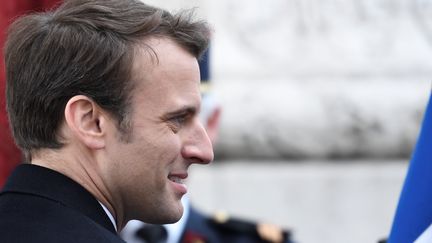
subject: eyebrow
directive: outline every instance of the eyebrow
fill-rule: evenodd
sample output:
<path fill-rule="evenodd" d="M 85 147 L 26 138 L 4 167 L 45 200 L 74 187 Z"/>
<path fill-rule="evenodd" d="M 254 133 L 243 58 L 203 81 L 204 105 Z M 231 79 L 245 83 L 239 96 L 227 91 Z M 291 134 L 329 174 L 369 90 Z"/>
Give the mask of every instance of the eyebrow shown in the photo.
<path fill-rule="evenodd" d="M 181 115 L 194 115 L 198 112 L 196 107 L 191 106 L 186 106 L 171 112 L 166 113 L 164 116 L 165 117 L 173 117 Z"/>

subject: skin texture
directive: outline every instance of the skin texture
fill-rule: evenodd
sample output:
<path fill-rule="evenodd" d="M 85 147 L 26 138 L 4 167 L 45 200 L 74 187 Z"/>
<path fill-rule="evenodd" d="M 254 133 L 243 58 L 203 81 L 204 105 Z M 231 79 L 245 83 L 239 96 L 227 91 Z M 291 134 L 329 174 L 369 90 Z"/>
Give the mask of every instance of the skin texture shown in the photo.
<path fill-rule="evenodd" d="M 59 132 L 66 145 L 58 150 L 41 150 L 34 153 L 32 163 L 54 169 L 70 177 L 82 185 L 107 207 L 116 220 L 119 231 L 130 219 L 137 219 L 151 223 L 170 223 L 178 221 L 184 211 L 180 201 L 185 192 L 185 186 L 171 180 L 172 176 L 186 178 L 189 165 L 194 163 L 206 164 L 213 160 L 212 144 L 198 116 L 201 100 L 199 85 L 199 68 L 196 58 L 169 39 L 154 38 L 146 40 L 145 44 L 151 46 L 155 52 L 157 59 L 151 52 L 138 48 L 132 69 L 133 82 L 137 82 L 132 94 L 131 111 L 128 118 L 132 128 L 127 140 L 121 138 L 125 136 L 118 129 L 117 122 L 105 111 L 90 99 L 81 95 L 71 98 L 65 108 L 65 120 Z"/>

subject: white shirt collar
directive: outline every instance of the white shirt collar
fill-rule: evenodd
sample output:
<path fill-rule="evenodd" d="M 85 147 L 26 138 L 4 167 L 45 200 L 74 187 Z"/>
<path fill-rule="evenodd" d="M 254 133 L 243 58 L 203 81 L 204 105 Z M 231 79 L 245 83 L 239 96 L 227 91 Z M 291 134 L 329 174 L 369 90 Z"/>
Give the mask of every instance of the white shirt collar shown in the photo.
<path fill-rule="evenodd" d="M 117 226 L 115 220 L 113 216 L 107 208 L 102 203 L 98 201 L 102 207 L 112 223 L 117 233 Z"/>

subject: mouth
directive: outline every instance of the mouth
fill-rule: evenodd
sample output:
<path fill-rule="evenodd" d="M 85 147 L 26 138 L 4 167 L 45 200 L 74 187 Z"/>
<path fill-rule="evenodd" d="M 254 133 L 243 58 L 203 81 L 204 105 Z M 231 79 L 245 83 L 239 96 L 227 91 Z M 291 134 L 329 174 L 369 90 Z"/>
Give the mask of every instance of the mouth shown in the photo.
<path fill-rule="evenodd" d="M 184 184 L 184 181 L 186 181 L 182 178 L 178 176 L 173 175 L 169 175 L 171 176 L 168 176 L 168 179 L 173 182 L 176 183 L 180 184 Z"/>
<path fill-rule="evenodd" d="M 183 173 L 173 173 L 168 175 L 168 179 L 171 183 L 172 187 L 173 187 L 174 191 L 181 195 L 183 195 L 187 193 L 187 186 L 184 184 L 187 177 L 187 172 Z"/>

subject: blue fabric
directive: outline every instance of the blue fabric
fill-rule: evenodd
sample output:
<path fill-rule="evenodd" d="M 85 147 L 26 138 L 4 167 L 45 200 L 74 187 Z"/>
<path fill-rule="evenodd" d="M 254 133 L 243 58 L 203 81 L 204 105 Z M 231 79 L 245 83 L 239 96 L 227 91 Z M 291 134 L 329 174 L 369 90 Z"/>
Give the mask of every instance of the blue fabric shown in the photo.
<path fill-rule="evenodd" d="M 409 167 L 405 182 L 400 197 L 388 243 L 406 243 L 415 241 L 426 229 L 432 222 L 432 97 L 431 97 L 425 113 L 422 128 Z"/>
<path fill-rule="evenodd" d="M 208 48 L 203 54 L 199 61 L 200 76 L 201 82 L 209 82 L 210 78 L 210 48 Z"/>

